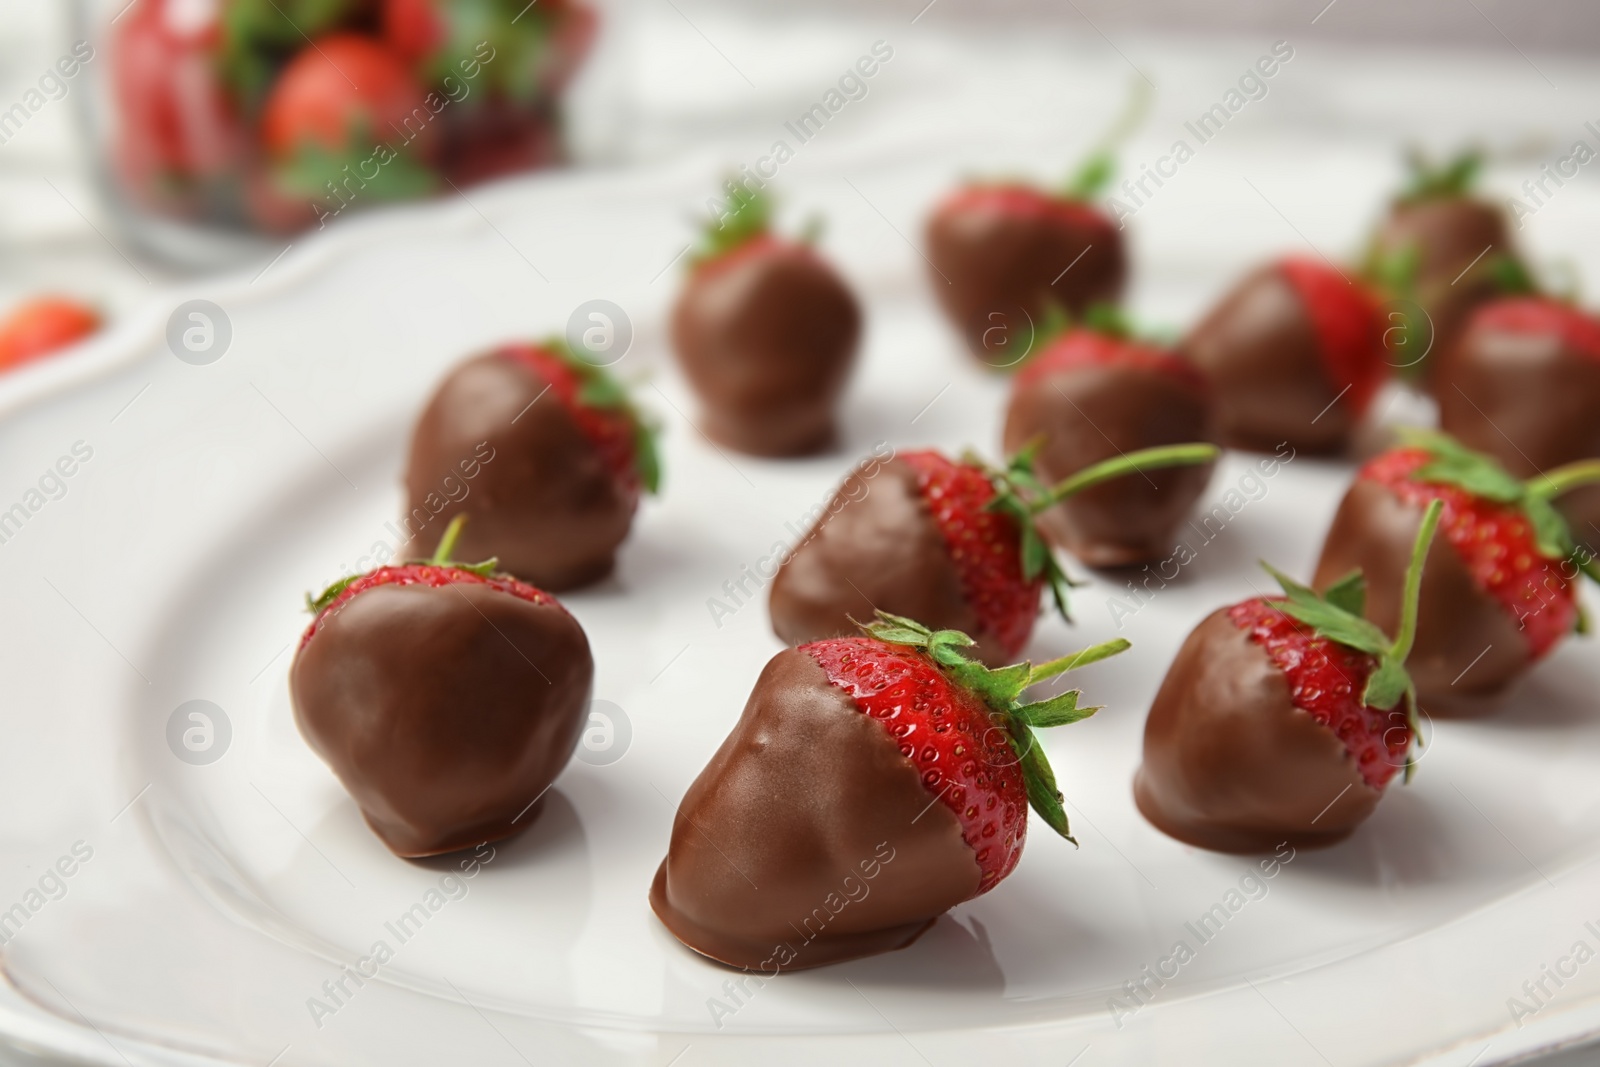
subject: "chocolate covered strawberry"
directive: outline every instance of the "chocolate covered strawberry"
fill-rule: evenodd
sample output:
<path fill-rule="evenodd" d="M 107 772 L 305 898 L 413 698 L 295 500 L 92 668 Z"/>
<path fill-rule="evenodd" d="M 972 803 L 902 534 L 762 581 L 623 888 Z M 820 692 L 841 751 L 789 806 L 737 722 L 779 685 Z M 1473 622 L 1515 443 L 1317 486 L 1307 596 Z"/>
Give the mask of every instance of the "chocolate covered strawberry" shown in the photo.
<path fill-rule="evenodd" d="M 913 942 L 943 911 L 992 889 L 1015 868 L 1025 843 L 1030 805 L 1056 833 L 1071 840 L 1061 794 L 1033 730 L 1081 720 L 1099 709 L 1080 707 L 1076 689 L 1033 703 L 1022 703 L 1023 689 L 1128 648 L 1120 639 L 1035 667 L 1025 663 L 992 671 L 967 659 L 968 637 L 881 613 L 859 636 L 824 640 L 779 653 L 764 668 L 737 725 L 687 792 L 677 811 L 669 851 L 650 890 L 651 905 L 665 926 L 687 946 L 722 963 L 770 975 L 902 948 Z"/>
<path fill-rule="evenodd" d="M 822 517 L 783 563 L 770 589 L 770 611 L 775 634 L 792 645 L 855 632 L 856 621 L 879 609 L 897 614 L 918 613 L 930 625 L 971 634 L 976 658 L 992 664 L 1014 661 L 1030 639 L 1039 612 L 1041 593 L 1048 587 L 1057 611 L 1067 616 L 1067 587 L 1072 584 L 1057 564 L 1037 526 L 1039 512 L 1094 486 L 1172 466 L 1210 463 L 1218 452 L 1212 445 L 1196 444 L 1138 451 L 1084 469 L 1051 489 L 1042 486 L 1033 474 L 1031 450 L 1015 457 L 1006 471 L 994 471 L 970 456 L 957 463 L 932 450 L 906 452 L 882 464 L 853 472 L 826 506 Z"/>
<path fill-rule="evenodd" d="M 1291 257 L 1267 264 L 1246 276 L 1183 340 L 1180 351 L 1211 380 L 1220 437 L 1227 446 L 1268 452 L 1286 442 L 1298 451 L 1327 454 L 1343 450 L 1386 377 L 1387 367 L 1379 305 L 1372 291 L 1325 262 L 1302 257 Z"/>
<path fill-rule="evenodd" d="M 457 517 L 432 560 L 386 567 L 339 581 L 309 605 L 316 616 L 302 637 L 291 668 L 290 685 L 296 723 L 310 747 L 326 761 L 359 806 L 368 824 L 397 856 L 419 857 L 452 851 L 515 834 L 537 817 L 536 803 L 568 762 L 585 721 L 594 668 L 584 630 L 551 595 L 497 571 L 493 560 L 472 567 L 451 562 L 452 545 L 464 519 Z"/>
<path fill-rule="evenodd" d="M 1416 741 L 1416 690 L 1405 665 L 1412 646 L 1424 559 L 1441 516 L 1437 504 L 1423 514 L 1413 537 L 1403 588 L 1392 594 L 1403 610 L 1393 640 L 1362 615 L 1367 588 L 1361 573 L 1348 574 L 1321 595 L 1268 567 L 1286 595 L 1254 598 L 1212 613 L 1189 635 L 1162 682 L 1146 722 L 1143 763 L 1135 779 L 1135 799 L 1142 813 L 1156 828 L 1188 844 L 1225 852 L 1270 851 L 1284 842 L 1300 848 L 1340 841 L 1371 814 L 1394 774 L 1410 765 L 1408 753 Z"/>
<path fill-rule="evenodd" d="M 973 355 L 994 368 L 1014 367 L 1029 353 L 1037 331 L 1055 308 L 1076 317 L 1098 302 L 1113 302 L 1121 296 L 1127 273 L 1127 258 L 1119 227 L 1093 202 L 1110 178 L 1113 167 L 1110 157 L 1097 154 L 1061 191 L 1012 182 L 972 183 L 953 192 L 936 206 L 927 224 L 926 241 L 933 291 Z"/>
<path fill-rule="evenodd" d="M 816 452 L 834 439 L 836 406 L 853 365 L 861 327 L 861 313 L 855 296 L 809 240 L 788 240 L 772 232 L 770 201 L 730 181 L 721 218 L 708 227 L 672 316 L 672 340 L 681 365 L 702 403 L 701 428 L 712 440 L 742 452 L 765 456 L 791 456 Z"/>
<path fill-rule="evenodd" d="M 400 57 L 382 43 L 355 33 L 338 33 L 323 38 L 298 53 L 277 78 L 264 105 L 259 130 L 271 170 L 272 190 L 280 198 L 325 204 L 367 203 L 419 196 L 437 187 L 431 166 L 439 147 L 425 90 Z"/>
<path fill-rule="evenodd" d="M 558 592 L 596 582 L 612 571 L 617 548 L 628 534 L 641 491 L 656 492 L 660 471 L 652 430 L 633 407 L 622 387 L 605 371 L 574 355 L 560 339 L 537 344 L 510 344 L 460 364 L 443 380 L 421 415 L 413 435 L 405 478 L 408 500 L 405 522 L 413 555 L 431 552 L 447 522 L 458 513 L 473 518 L 463 535 L 462 552 L 470 556 L 496 556 L 507 572 Z"/>
<path fill-rule="evenodd" d="M 1444 434 L 1406 431 L 1407 445 L 1384 453 L 1364 466 L 1344 497 L 1324 545 L 1314 583 L 1323 588 L 1359 567 L 1380 591 L 1404 570 L 1405 551 L 1427 506 L 1441 500 L 1444 509 L 1443 536 L 1433 548 L 1424 580 L 1411 669 L 1425 708 L 1434 716 L 1476 714 L 1493 709 L 1514 682 L 1582 621 L 1575 580 L 1583 569 L 1596 576 L 1592 551 L 1575 546 L 1570 529 L 1552 504 L 1561 494 L 1581 485 L 1600 483 L 1600 460 L 1581 461 L 1522 482 L 1487 455 L 1469 450 Z M 1381 627 L 1392 626 L 1404 606 L 1393 596 L 1376 591 L 1366 604 L 1366 616 Z"/>
<path fill-rule="evenodd" d="M 1031 357 L 1016 376 L 1006 416 L 1003 447 L 1009 456 L 1031 448 L 1038 480 L 1050 484 L 1088 467 L 1140 449 L 1213 439 L 1210 390 L 1194 367 L 1163 346 L 1134 339 L 1122 319 L 1096 309 L 1082 328 L 1069 328 Z M 1120 478 L 1079 493 L 1040 513 L 1039 523 L 1047 538 L 1094 568 L 1136 565 L 1165 558 L 1171 550 L 1175 533 L 1210 480 L 1214 463 L 1155 470 L 1143 476 Z"/>
<path fill-rule="evenodd" d="M 1600 316 L 1552 297 L 1525 296 L 1497 299 L 1478 308 L 1460 341 L 1440 362 L 1434 381 L 1442 429 L 1469 447 L 1492 456 L 1513 475 L 1524 479 L 1600 453 Z M 1600 486 L 1576 489 L 1556 501 L 1579 542 L 1600 545 Z"/>
<path fill-rule="evenodd" d="M 1468 152 L 1438 165 L 1416 153 L 1409 157 L 1411 176 L 1407 186 L 1392 202 L 1388 214 L 1371 237 L 1364 273 L 1394 300 L 1400 319 L 1386 325 L 1398 331 L 1390 339 L 1391 360 L 1408 379 L 1426 378 L 1455 345 L 1468 318 L 1478 305 L 1507 291 L 1525 290 L 1527 278 L 1513 243 L 1505 214 L 1499 205 L 1473 193 L 1483 160 L 1477 152 Z"/>

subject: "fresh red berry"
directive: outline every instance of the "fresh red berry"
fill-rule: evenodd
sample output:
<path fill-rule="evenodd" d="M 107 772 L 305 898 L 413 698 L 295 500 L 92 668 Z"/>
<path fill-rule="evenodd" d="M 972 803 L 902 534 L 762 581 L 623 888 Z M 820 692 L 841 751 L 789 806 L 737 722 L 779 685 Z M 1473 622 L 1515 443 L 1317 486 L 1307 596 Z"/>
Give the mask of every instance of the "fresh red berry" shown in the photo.
<path fill-rule="evenodd" d="M 1403 765 L 1414 737 L 1403 709 L 1380 710 L 1364 703 L 1361 696 L 1378 662 L 1375 657 L 1323 637 L 1278 609 L 1275 599 L 1255 598 L 1229 608 L 1229 617 L 1264 650 L 1289 681 L 1292 702 L 1334 733 L 1356 761 L 1365 782 L 1375 789 L 1382 789 Z"/>
<path fill-rule="evenodd" d="M 1578 610 L 1575 587 L 1561 572 L 1560 561 L 1546 557 L 1540 550 L 1530 524 L 1521 509 L 1477 496 L 1458 486 L 1421 480 L 1414 475 L 1433 458 L 1422 448 L 1400 448 L 1379 456 L 1363 468 L 1358 477 L 1382 484 L 1400 498 L 1420 508 L 1437 498 L 1444 503 L 1441 530 L 1464 562 L 1476 583 L 1522 624 L 1532 660 L 1544 656 L 1573 628 Z"/>
<path fill-rule="evenodd" d="M 985 892 L 1014 870 L 1026 838 L 1028 799 L 1016 758 L 994 713 L 970 692 L 953 683 L 935 664 L 915 650 L 864 637 L 828 639 L 800 647 L 821 666 L 832 684 L 850 695 L 859 711 L 880 723 L 905 757 L 914 763 L 931 798 L 936 798 L 954 813 L 981 872 L 978 893 Z"/>
<path fill-rule="evenodd" d="M 281 73 L 266 103 L 261 126 L 264 146 L 276 161 L 287 162 L 308 151 L 339 159 L 363 159 L 374 153 L 379 141 L 414 154 L 426 153 L 433 140 L 429 135 L 433 114 L 424 103 L 425 91 L 400 57 L 382 43 L 357 34 L 341 33 L 320 39 L 300 52 Z"/>
<path fill-rule="evenodd" d="M 56 297 L 44 297 L 25 302 L 0 320 L 0 371 L 38 359 L 94 333 L 100 326 L 99 316 L 92 310 L 70 300 Z"/>
<path fill-rule="evenodd" d="M 944 539 L 965 594 L 986 631 L 997 638 L 1007 659 L 1017 657 L 1034 629 L 1045 579 L 1042 575 L 1030 581 L 1024 577 L 1021 549 L 1023 532 L 1014 518 L 1000 512 L 986 509 L 997 493 L 990 475 L 980 467 L 952 461 L 932 450 L 902 453 L 900 458 L 917 470 L 919 488 Z"/>
<path fill-rule="evenodd" d="M 216 14 L 204 5 L 140 2 L 117 21 L 110 43 L 112 86 L 111 102 L 116 114 L 113 155 L 126 189 L 140 202 L 180 211 L 199 211 L 205 203 L 225 196 L 247 152 L 245 127 L 222 79 L 218 57 L 222 33 Z"/>
<path fill-rule="evenodd" d="M 1382 323 L 1376 298 L 1365 286 L 1344 276 L 1328 264 L 1305 257 L 1289 257 L 1279 265 L 1304 302 L 1318 340 L 1324 364 L 1336 391 L 1343 391 L 1342 400 L 1357 417 L 1365 412 L 1387 376 L 1382 337 Z"/>

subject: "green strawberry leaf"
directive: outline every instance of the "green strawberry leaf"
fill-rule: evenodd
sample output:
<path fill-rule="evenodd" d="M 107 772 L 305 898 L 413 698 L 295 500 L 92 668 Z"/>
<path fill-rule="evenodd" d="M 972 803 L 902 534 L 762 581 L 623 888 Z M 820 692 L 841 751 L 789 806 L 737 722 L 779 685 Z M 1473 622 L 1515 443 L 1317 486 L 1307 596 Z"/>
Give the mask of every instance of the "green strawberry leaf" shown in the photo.
<path fill-rule="evenodd" d="M 1578 559 L 1578 545 L 1566 519 L 1552 502 L 1568 491 L 1600 482 L 1600 460 L 1583 460 L 1547 471 L 1525 482 L 1515 478 L 1493 457 L 1470 449 L 1443 432 L 1404 427 L 1397 430 L 1403 443 L 1427 451 L 1431 459 L 1414 474 L 1419 480 L 1435 484 L 1452 485 L 1487 500 L 1518 508 L 1529 524 L 1540 553 L 1552 562 Z M 1600 582 L 1600 575 L 1579 563 L 1579 567 L 1593 580 Z"/>
<path fill-rule="evenodd" d="M 995 722 L 1005 727 L 1008 741 L 1016 755 L 1032 808 L 1057 832 L 1072 841 L 1056 779 L 1031 729 L 1079 722 L 1101 709 L 1097 707 L 1078 707 L 1079 691 L 1073 690 L 1039 702 L 1020 703 L 1021 693 L 1034 683 L 1113 656 L 1130 647 L 1128 641 L 1118 638 L 1036 666 L 1024 662 L 994 669 L 972 660 L 962 650 L 975 644 L 970 637 L 956 630 L 934 631 L 913 620 L 877 610 L 874 621 L 859 625 L 865 634 L 877 640 L 923 650 L 950 679 L 984 702 Z"/>
<path fill-rule="evenodd" d="M 1071 690 L 1046 700 L 1025 704 L 1017 709 L 1017 716 L 1029 726 L 1043 728 L 1075 723 L 1093 715 L 1102 708 L 1098 706 L 1082 707 L 1077 702 L 1082 693 L 1078 690 Z"/>
<path fill-rule="evenodd" d="M 1374 657 L 1376 663 L 1361 697 L 1363 703 L 1381 710 L 1392 710 L 1404 697 L 1412 744 L 1421 744 L 1416 714 L 1415 686 L 1405 666 L 1414 640 L 1422 570 L 1442 515 L 1443 502 L 1435 499 L 1425 511 L 1406 574 L 1399 629 L 1393 640 L 1359 613 L 1365 608 L 1365 581 L 1359 570 L 1343 577 L 1322 595 L 1263 562 L 1262 566 L 1279 582 L 1285 597 L 1268 602 L 1288 616 L 1310 627 L 1320 637 Z M 1408 758 L 1408 782 L 1412 761 Z"/>
<path fill-rule="evenodd" d="M 1366 596 L 1366 581 L 1363 572 L 1357 568 L 1328 588 L 1324 594 L 1325 600 L 1351 615 L 1364 616 Z"/>
<path fill-rule="evenodd" d="M 1053 771 L 1030 728 L 1019 723 L 1013 727 L 1011 736 L 1014 749 L 1019 757 L 1019 766 L 1031 807 L 1061 836 L 1077 846 L 1078 842 L 1072 835 L 1063 802 Z"/>
<path fill-rule="evenodd" d="M 1410 173 L 1409 180 L 1399 197 L 1402 202 L 1463 197 L 1471 194 L 1483 167 L 1484 155 L 1480 149 L 1471 148 L 1441 163 L 1435 161 L 1416 148 L 1407 152 L 1407 162 Z"/>
<path fill-rule="evenodd" d="M 751 190 L 735 174 L 724 181 L 725 211 L 720 220 L 707 220 L 702 229 L 700 247 L 691 255 L 690 264 L 694 266 L 717 258 L 741 246 L 747 242 L 770 232 L 773 213 L 772 199 L 761 191 Z"/>

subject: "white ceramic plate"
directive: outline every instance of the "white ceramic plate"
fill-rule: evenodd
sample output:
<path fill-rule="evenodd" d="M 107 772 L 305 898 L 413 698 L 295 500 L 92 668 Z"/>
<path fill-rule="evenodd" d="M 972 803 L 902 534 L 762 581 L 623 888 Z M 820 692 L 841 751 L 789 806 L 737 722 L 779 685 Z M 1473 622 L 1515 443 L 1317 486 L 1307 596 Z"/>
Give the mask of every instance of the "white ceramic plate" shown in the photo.
<path fill-rule="evenodd" d="M 960 158 L 919 146 L 808 154 L 784 171 L 790 218 L 825 212 L 830 250 L 867 299 L 871 322 L 836 454 L 787 464 L 718 453 L 691 428 L 692 398 L 664 355 L 663 318 L 681 275 L 673 264 L 716 168 L 526 182 L 473 193 L 472 200 L 365 220 L 291 253 L 264 275 L 168 295 L 78 355 L 15 377 L 0 395 L 0 509 L 22 501 L 59 456 L 93 451 L 1 547 L 5 744 L 0 746 L 1 908 L 23 905 L 5 954 L 0 1024 L 14 1044 L 96 1063 L 833 1063 L 1491 1063 L 1600 1030 L 1600 962 L 1580 967 L 1517 1027 L 1506 1002 L 1583 942 L 1600 948 L 1600 740 L 1593 645 L 1568 641 L 1496 720 L 1437 727 L 1412 786 L 1393 786 L 1374 818 L 1343 845 L 1298 856 L 1201 945 L 1185 925 L 1229 897 L 1255 863 L 1183 847 L 1147 826 L 1130 801 L 1146 706 L 1180 640 L 1209 609 L 1268 588 L 1257 557 L 1306 572 L 1350 468 L 1299 458 L 1268 480 L 1247 481 L 1253 457 L 1229 456 L 1204 500 L 1208 508 L 1241 484 L 1252 498 L 1171 585 L 1118 628 L 1108 607 L 1119 586 L 1077 568 L 1076 627 L 1043 619 L 1030 653 L 1039 659 L 1122 632 L 1136 648 L 1078 679 L 1105 713 L 1046 739 L 1082 848 L 1036 833 L 1017 872 L 996 892 L 954 910 L 909 950 L 728 992 L 730 977 L 667 937 L 645 903 L 679 797 L 732 724 L 775 641 L 761 596 L 715 621 L 707 600 L 806 524 L 807 513 L 873 445 L 996 448 L 1004 384 L 971 368 L 933 311 L 914 238 L 927 203 L 985 149 L 974 142 Z M 403 444 L 419 404 L 452 361 L 501 338 L 559 332 L 574 306 L 601 296 L 628 309 L 638 336 L 620 371 L 647 374 L 641 400 L 665 421 L 666 494 L 643 508 L 614 580 L 564 599 L 589 632 L 597 660 L 596 696 L 624 709 L 632 740 L 615 763 L 570 765 L 535 825 L 460 882 L 453 859 L 408 864 L 389 855 L 293 728 L 285 680 L 305 593 L 393 548 Z M 1308 144 L 1300 151 L 1206 159 L 1140 216 L 1137 307 L 1157 320 L 1183 321 L 1253 260 L 1307 238 L 1334 252 L 1349 246 L 1393 173 L 1387 162 Z M 223 307 L 232 345 L 211 365 L 180 363 L 163 339 L 172 308 L 196 297 Z M 221 707 L 232 734 L 220 758 L 203 766 L 177 759 L 167 737 L 174 709 L 195 699 Z M 1107 1006 L 1182 939 L 1196 956 L 1134 1013 Z M 1537 236 L 1595 262 L 1571 231 L 1600 208 L 1575 189 Z M 402 944 L 387 925 L 442 884 L 453 894 Z M 376 980 L 336 982 L 380 940 L 394 953 Z M 1412 403 L 1389 395 L 1391 418 Z"/>

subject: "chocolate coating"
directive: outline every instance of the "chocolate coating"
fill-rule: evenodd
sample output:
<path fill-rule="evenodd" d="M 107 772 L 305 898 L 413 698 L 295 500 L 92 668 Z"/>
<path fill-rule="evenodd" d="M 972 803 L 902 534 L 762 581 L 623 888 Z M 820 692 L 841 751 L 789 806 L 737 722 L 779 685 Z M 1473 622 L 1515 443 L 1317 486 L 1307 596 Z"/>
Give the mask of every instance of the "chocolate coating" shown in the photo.
<path fill-rule="evenodd" d="M 985 632 L 975 611 L 964 595 L 957 570 L 931 512 L 918 489 L 916 470 L 895 458 L 881 465 L 869 478 L 856 470 L 845 480 L 811 530 L 781 566 L 770 588 L 769 609 L 775 634 L 792 647 L 823 638 L 859 634 L 855 620 L 871 620 L 875 608 L 914 619 L 936 629 L 958 629 L 978 641 L 971 653 L 994 666 L 1009 661 L 994 635 Z"/>
<path fill-rule="evenodd" d="M 1421 709 L 1435 717 L 1464 717 L 1494 711 L 1507 689 L 1530 665 L 1530 649 L 1516 618 L 1475 583 L 1462 558 L 1441 531 L 1426 557 L 1420 592 L 1416 640 L 1406 665 L 1417 687 Z M 1314 587 L 1325 589 L 1358 567 L 1367 577 L 1366 617 L 1392 636 L 1399 626 L 1406 571 L 1424 512 L 1376 482 L 1358 478 L 1344 496 L 1328 534 L 1315 572 Z"/>
<path fill-rule="evenodd" d="M 1600 359 L 1572 348 L 1558 335 L 1507 331 L 1476 322 L 1441 363 L 1435 380 L 1442 428 L 1469 447 L 1495 457 L 1511 474 L 1524 479 L 1568 463 L 1600 455 Z M 1600 550 L 1600 487 L 1588 486 L 1562 496 L 1556 503 L 1570 520 L 1577 541 Z"/>
<path fill-rule="evenodd" d="M 807 968 L 901 948 L 915 940 L 940 914 L 977 893 L 981 872 L 954 813 L 923 786 L 914 764 L 902 754 L 882 724 L 858 711 L 849 696 L 829 683 L 823 669 L 802 650 L 786 650 L 767 663 L 736 726 L 686 793 L 674 823 L 670 847 L 650 890 L 650 904 L 665 926 L 689 948 L 732 967 L 769 972 Z"/>
<path fill-rule="evenodd" d="M 1185 338 L 1180 349 L 1211 381 L 1219 437 L 1228 447 L 1270 452 L 1286 441 L 1299 453 L 1335 454 L 1345 448 L 1357 421 L 1346 406 L 1335 402 L 1339 394 L 1324 364 L 1315 327 L 1299 293 L 1277 264 L 1268 264 L 1247 275 Z"/>
<path fill-rule="evenodd" d="M 291 665 L 290 684 L 297 725 L 310 747 L 331 766 L 379 838 L 400 857 L 418 857 L 448 852 L 513 835 L 531 823 L 535 813 L 522 814 L 564 768 L 576 746 L 590 697 L 593 665 L 586 636 L 576 621 L 556 605 L 539 605 L 483 585 L 463 583 L 446 587 L 383 585 L 360 592 L 324 620 Z"/>
<path fill-rule="evenodd" d="M 1003 439 L 1005 454 L 1014 455 L 1040 436 L 1044 438 L 1034 468 L 1044 484 L 1054 484 L 1087 467 L 1142 448 L 1213 440 L 1209 395 L 1203 387 L 1152 367 L 1125 364 L 1081 366 L 1017 382 L 1008 407 Z M 1132 474 L 1085 490 L 1044 512 L 1038 522 L 1048 538 L 1093 567 L 1119 567 L 1161 560 L 1171 552 L 1176 532 L 1211 479 L 1215 463 Z"/>
<path fill-rule="evenodd" d="M 490 353 L 467 361 L 450 372 L 424 409 L 413 434 L 405 479 L 408 501 L 405 523 L 414 536 L 400 554 L 403 559 L 428 559 L 453 516 L 465 513 L 468 517 L 453 555 L 457 559 L 475 561 L 497 556 L 500 569 L 547 590 L 561 591 L 597 582 L 613 570 L 616 550 L 628 534 L 638 497 L 621 484 L 568 409 L 554 394 L 540 396 L 550 384 L 521 361 Z"/>
<path fill-rule="evenodd" d="M 1500 292 L 1489 262 L 1498 255 L 1516 255 L 1504 214 L 1497 205 L 1466 197 L 1446 197 L 1397 202 L 1374 236 L 1373 251 L 1375 258 L 1389 257 L 1414 247 L 1419 261 L 1413 283 L 1416 300 L 1427 314 L 1432 326 L 1431 343 L 1421 368 L 1429 374 L 1456 344 L 1474 309 Z"/>
<path fill-rule="evenodd" d="M 1137 807 L 1154 826 L 1178 840 L 1215 851 L 1244 853 L 1270 851 L 1284 841 L 1298 848 L 1330 845 L 1346 837 L 1371 814 L 1382 794 L 1365 783 L 1354 759 L 1332 731 L 1292 703 L 1287 677 L 1222 608 L 1212 613 L 1190 634 L 1169 669 L 1152 706 L 1146 723 L 1143 763 L 1134 781 Z"/>
<path fill-rule="evenodd" d="M 764 456 L 800 456 L 829 446 L 834 437 L 836 405 L 853 366 L 861 325 L 859 304 L 836 272 L 808 246 L 759 239 L 693 271 L 671 319 L 673 343 L 685 373 L 703 403 L 701 428 L 715 441 L 742 452 Z"/>
<path fill-rule="evenodd" d="M 1119 231 L 1093 209 L 1018 212 L 984 202 L 937 211 L 930 219 L 926 233 L 927 254 L 933 269 L 930 283 L 943 310 L 961 333 L 971 353 L 994 367 L 1012 367 L 1026 352 L 1025 346 L 1054 306 L 1076 317 L 1098 302 L 1115 302 L 1122 293 L 1128 272 L 1126 251 Z"/>

